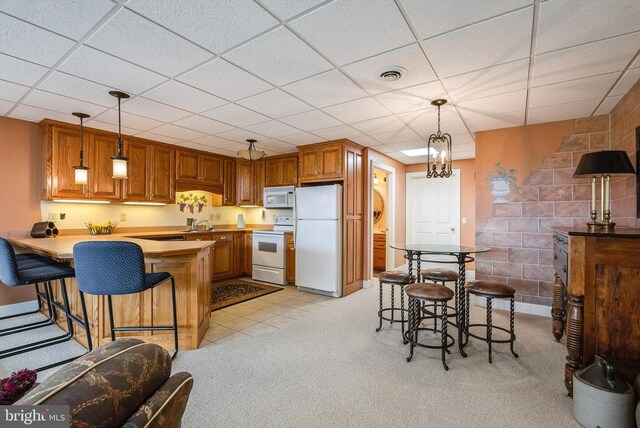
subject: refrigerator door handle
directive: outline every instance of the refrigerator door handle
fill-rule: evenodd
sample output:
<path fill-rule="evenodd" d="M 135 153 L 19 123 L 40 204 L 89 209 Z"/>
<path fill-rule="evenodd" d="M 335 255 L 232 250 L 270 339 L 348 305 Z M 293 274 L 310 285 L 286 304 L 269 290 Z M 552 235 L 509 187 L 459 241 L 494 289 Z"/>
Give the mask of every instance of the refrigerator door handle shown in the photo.
<path fill-rule="evenodd" d="M 296 238 L 297 234 L 296 233 L 297 224 L 298 218 L 297 220 L 296 201 L 296 193 L 294 190 L 293 197 L 293 215 L 294 219 L 293 224 L 293 238 L 294 250 L 296 247 L 297 243 Z"/>

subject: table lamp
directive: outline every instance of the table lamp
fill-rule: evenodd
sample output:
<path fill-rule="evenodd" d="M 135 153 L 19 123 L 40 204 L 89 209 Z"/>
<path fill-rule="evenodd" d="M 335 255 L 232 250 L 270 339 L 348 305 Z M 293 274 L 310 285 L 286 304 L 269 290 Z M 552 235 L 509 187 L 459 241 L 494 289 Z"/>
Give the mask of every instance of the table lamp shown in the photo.
<path fill-rule="evenodd" d="M 600 228 L 608 230 L 613 230 L 615 223 L 611 222 L 611 207 L 610 176 L 632 175 L 636 173 L 634 168 L 626 152 L 621 150 L 609 150 L 584 154 L 581 158 L 573 176 L 576 177 L 587 177 L 591 179 L 592 191 L 590 216 L 591 220 L 587 224 L 590 230 L 594 230 Z M 597 222 L 596 197 L 596 182 L 599 175 L 601 182 L 601 210 L 602 222 Z"/>

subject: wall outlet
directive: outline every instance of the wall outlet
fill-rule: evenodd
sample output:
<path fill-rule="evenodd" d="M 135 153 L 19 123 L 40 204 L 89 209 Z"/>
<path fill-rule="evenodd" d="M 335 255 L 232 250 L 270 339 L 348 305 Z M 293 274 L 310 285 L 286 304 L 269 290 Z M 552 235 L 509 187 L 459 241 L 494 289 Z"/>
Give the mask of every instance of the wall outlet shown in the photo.
<path fill-rule="evenodd" d="M 219 213 L 215 213 L 214 216 L 214 220 L 216 221 L 220 221 L 221 219 L 221 214 Z"/>
<path fill-rule="evenodd" d="M 60 220 L 65 220 L 66 218 L 66 213 L 60 213 Z"/>
<path fill-rule="evenodd" d="M 48 221 L 55 222 L 59 220 L 59 214 L 55 212 L 49 212 L 48 215 Z"/>
<path fill-rule="evenodd" d="M 210 213 L 209 216 L 209 221 L 214 221 L 215 215 L 214 213 Z"/>
<path fill-rule="evenodd" d="M 266 216 L 266 211 L 264 210 L 262 210 L 261 215 L 262 220 L 265 220 Z"/>
<path fill-rule="evenodd" d="M 126 222 L 127 220 L 127 214 L 125 213 L 120 213 L 120 222 Z"/>
<path fill-rule="evenodd" d="M 464 217 L 462 219 L 462 224 L 466 224 L 467 223 L 467 219 L 468 218 Z"/>

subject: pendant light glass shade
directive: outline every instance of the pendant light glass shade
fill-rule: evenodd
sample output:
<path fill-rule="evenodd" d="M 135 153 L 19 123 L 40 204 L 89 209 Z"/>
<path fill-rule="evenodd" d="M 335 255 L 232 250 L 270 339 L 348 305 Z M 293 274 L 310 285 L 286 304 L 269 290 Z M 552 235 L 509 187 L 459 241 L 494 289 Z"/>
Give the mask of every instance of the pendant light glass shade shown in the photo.
<path fill-rule="evenodd" d="M 74 167 L 74 183 L 78 185 L 88 185 L 88 170 L 89 168 L 83 165 L 84 158 L 83 143 L 83 120 L 91 116 L 84 113 L 74 112 L 71 114 L 81 119 L 80 120 L 80 144 L 79 161 L 79 165 Z"/>
<path fill-rule="evenodd" d="M 121 98 L 128 99 L 129 95 L 120 91 L 111 91 L 108 93 L 118 99 L 118 131 L 117 150 L 116 155 L 111 157 L 113 170 L 113 179 L 128 179 L 127 170 L 127 164 L 128 158 L 122 154 L 122 146 L 121 123 Z"/>
<path fill-rule="evenodd" d="M 247 139 L 246 141 L 250 144 L 248 149 L 239 150 L 237 154 L 239 157 L 250 161 L 262 159 L 267 154 L 263 151 L 259 150 L 255 148 L 255 143 L 258 141 L 254 139 Z"/>

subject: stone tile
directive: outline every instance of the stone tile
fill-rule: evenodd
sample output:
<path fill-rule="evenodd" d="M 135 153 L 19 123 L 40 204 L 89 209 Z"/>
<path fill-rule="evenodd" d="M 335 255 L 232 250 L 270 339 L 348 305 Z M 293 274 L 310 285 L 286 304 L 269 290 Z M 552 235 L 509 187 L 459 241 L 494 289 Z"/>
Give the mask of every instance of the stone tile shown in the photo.
<path fill-rule="evenodd" d="M 523 217 L 553 217 L 553 202 L 532 202 L 530 203 L 523 203 Z"/>
<path fill-rule="evenodd" d="M 541 169 L 548 169 L 567 168 L 573 166 L 573 156 L 571 152 L 562 152 L 548 155 L 544 158 Z"/>
<path fill-rule="evenodd" d="M 235 315 L 240 316 L 240 317 L 245 315 L 256 311 L 256 310 L 250 307 L 234 305 L 225 311 Z"/>
<path fill-rule="evenodd" d="M 485 245 L 489 246 L 493 245 L 493 233 L 489 232 L 478 232 L 477 231 L 475 240 L 477 245 Z"/>
<path fill-rule="evenodd" d="M 518 263 L 513 263 L 493 262 L 493 275 L 512 278 L 522 278 L 522 264 Z"/>
<path fill-rule="evenodd" d="M 301 319 L 309 315 L 309 313 L 301 310 L 295 309 L 292 308 L 280 314 L 281 316 L 296 319 Z"/>
<path fill-rule="evenodd" d="M 539 251 L 539 259 L 538 264 L 541 265 L 545 265 L 549 266 L 553 265 L 554 257 L 553 250 L 551 249 L 542 249 L 540 250 Z"/>
<path fill-rule="evenodd" d="M 268 312 L 262 311 L 258 311 L 253 313 L 245 315 L 245 318 L 258 322 L 262 322 L 267 319 L 272 317 L 276 315 L 275 314 Z"/>
<path fill-rule="evenodd" d="M 504 232 L 508 231 L 508 218 L 498 218 L 490 217 L 487 221 L 485 226 L 483 230 L 486 231 L 504 231 Z"/>
<path fill-rule="evenodd" d="M 538 232 L 539 225 L 538 218 L 508 218 L 508 228 L 509 232 Z"/>
<path fill-rule="evenodd" d="M 523 181 L 523 186 L 527 186 L 548 185 L 553 184 L 554 180 L 554 170 L 538 170 L 536 171 L 532 171 L 527 178 Z"/>
<path fill-rule="evenodd" d="M 263 311 L 271 313 L 277 315 L 282 313 L 290 309 L 292 309 L 288 307 L 279 305 L 273 305 L 272 307 L 266 308 Z"/>
<path fill-rule="evenodd" d="M 543 281 L 539 281 L 538 290 L 538 295 L 542 297 L 553 297 L 553 283 L 551 282 Z"/>
<path fill-rule="evenodd" d="M 523 295 L 522 298 L 522 303 L 537 304 L 537 305 L 548 306 L 550 307 L 552 304 L 552 298 L 541 297 L 535 296 L 531 296 Z"/>
<path fill-rule="evenodd" d="M 235 330 L 221 325 L 213 325 L 215 326 L 210 326 L 203 338 L 211 342 L 215 342 L 221 339 L 229 336 L 235 333 Z"/>
<path fill-rule="evenodd" d="M 219 340 L 215 342 L 216 345 L 220 345 L 232 343 L 241 340 L 245 340 L 250 338 L 250 336 L 240 332 L 235 332 L 235 333 Z"/>
<path fill-rule="evenodd" d="M 539 200 L 539 192 L 538 187 L 518 187 L 516 191 L 516 195 L 513 199 L 514 202 L 531 202 Z"/>
<path fill-rule="evenodd" d="M 540 186 L 539 191 L 540 189 L 540 201 L 572 201 L 572 190 L 573 190 L 571 185 L 561 185 L 559 186 Z"/>
<path fill-rule="evenodd" d="M 554 277 L 554 272 L 552 266 L 544 266 L 528 264 L 524 264 L 522 267 L 522 277 L 525 279 L 537 280 L 542 281 L 553 281 Z"/>
<path fill-rule="evenodd" d="M 591 184 L 586 184 L 584 185 L 573 185 L 573 192 L 572 197 L 573 201 L 591 201 Z"/>
<path fill-rule="evenodd" d="M 539 251 L 535 249 L 509 248 L 508 251 L 508 261 L 512 263 L 520 263 L 537 264 L 539 261 Z"/>
<path fill-rule="evenodd" d="M 261 323 L 258 323 L 242 331 L 242 333 L 246 334 L 250 336 L 258 336 L 270 333 L 277 332 L 279 329 L 273 326 Z"/>
<path fill-rule="evenodd" d="M 555 217 L 578 217 L 583 216 L 588 217 L 590 212 L 590 203 L 587 201 L 575 201 L 571 202 L 554 202 L 554 207 Z"/>
<path fill-rule="evenodd" d="M 588 182 L 586 178 L 574 178 L 573 175 L 575 171 L 573 167 L 568 169 L 561 169 L 553 170 L 553 182 L 548 184 L 560 185 L 567 184 L 584 184 Z"/>
<path fill-rule="evenodd" d="M 494 246 L 499 247 L 521 247 L 522 243 L 521 233 L 515 232 L 494 232 L 493 237 Z"/>
<path fill-rule="evenodd" d="M 317 312 L 324 309 L 324 306 L 318 303 L 308 303 L 306 304 L 301 306 L 297 308 L 297 309 L 308 312 Z"/>
<path fill-rule="evenodd" d="M 590 153 L 590 151 L 582 151 L 578 152 L 572 152 L 572 167 L 575 168 L 577 167 L 579 163 L 582 156 L 587 153 Z"/>
<path fill-rule="evenodd" d="M 493 265 L 491 261 L 484 261 L 476 259 L 475 264 L 476 279 L 481 279 L 477 276 L 480 275 L 492 275 L 493 271 L 493 269 L 492 271 Z"/>
<path fill-rule="evenodd" d="M 522 203 L 503 203 L 501 204 L 493 204 L 493 217 L 522 217 Z"/>
<path fill-rule="evenodd" d="M 211 314 L 211 316 L 210 321 L 219 324 L 238 318 L 239 316 L 232 313 L 230 312 L 216 311 Z"/>
<path fill-rule="evenodd" d="M 573 222 L 571 218 L 539 218 L 539 233 L 549 232 L 553 232 L 553 227 L 573 227 Z"/>
<path fill-rule="evenodd" d="M 589 133 L 601 131 L 607 131 L 609 128 L 609 115 L 602 115 L 600 116 L 591 117 L 585 118 L 575 119 L 573 122 L 573 132 L 577 134 L 584 133 Z"/>
<path fill-rule="evenodd" d="M 515 278 L 508 278 L 508 284 L 516 290 L 516 293 L 524 295 L 531 295 L 538 296 L 538 281 L 532 280 L 527 280 Z"/>
<path fill-rule="evenodd" d="M 573 135 L 566 137 L 562 137 L 560 147 L 557 152 L 570 152 L 588 150 L 589 148 L 589 135 L 583 134 Z"/>
<path fill-rule="evenodd" d="M 590 150 L 606 150 L 610 148 L 609 132 L 608 131 L 602 132 L 590 133 Z"/>
<path fill-rule="evenodd" d="M 529 234 L 524 233 L 522 239 L 522 248 L 534 248 L 549 249 L 553 248 L 553 243 L 552 234 L 548 233 Z"/>
<path fill-rule="evenodd" d="M 508 259 L 508 253 L 506 248 L 497 248 L 493 247 L 489 252 L 480 253 L 476 254 L 476 260 L 502 261 L 506 262 Z"/>
<path fill-rule="evenodd" d="M 264 324 L 272 326 L 278 328 L 280 328 L 290 324 L 297 322 L 294 319 L 277 315 L 264 321 Z"/>
<path fill-rule="evenodd" d="M 226 322 L 221 324 L 222 326 L 238 331 L 244 330 L 252 325 L 256 324 L 256 321 L 251 320 L 243 317 L 239 317 L 239 318 L 232 320 Z"/>
<path fill-rule="evenodd" d="M 507 284 L 508 282 L 508 278 L 504 277 L 489 275 L 479 274 L 481 275 L 476 275 L 476 279 L 478 280 L 493 281 L 498 282 L 502 284 Z"/>

